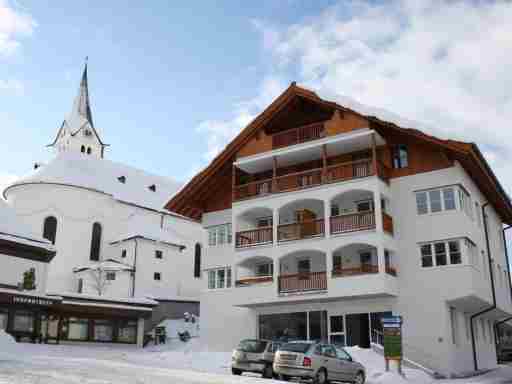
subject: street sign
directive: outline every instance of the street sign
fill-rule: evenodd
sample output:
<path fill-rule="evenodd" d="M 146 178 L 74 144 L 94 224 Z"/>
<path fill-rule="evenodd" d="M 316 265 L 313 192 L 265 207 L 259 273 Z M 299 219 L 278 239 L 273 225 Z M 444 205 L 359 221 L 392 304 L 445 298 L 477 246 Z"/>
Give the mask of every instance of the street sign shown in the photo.
<path fill-rule="evenodd" d="M 401 364 L 403 352 L 402 351 L 402 325 L 403 321 L 401 316 L 389 316 L 391 317 L 382 318 L 381 321 L 383 328 L 383 332 L 384 356 L 386 364 L 386 371 L 390 370 L 389 369 L 389 360 L 395 360 L 399 362 L 399 372 L 401 372 Z"/>

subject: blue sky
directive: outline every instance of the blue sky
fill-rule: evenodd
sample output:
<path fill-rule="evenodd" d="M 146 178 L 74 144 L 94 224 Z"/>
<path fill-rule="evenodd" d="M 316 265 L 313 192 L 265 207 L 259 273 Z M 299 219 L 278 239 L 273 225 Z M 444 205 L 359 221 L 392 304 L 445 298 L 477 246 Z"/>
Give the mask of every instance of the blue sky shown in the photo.
<path fill-rule="evenodd" d="M 0 78 L 12 85 L 0 90 L 0 125 L 3 131 L 0 146 L 0 173 L 21 175 L 29 171 L 34 161 L 49 158 L 44 145 L 51 141 L 63 119 L 70 109 L 78 87 L 85 55 L 89 55 L 89 81 L 94 120 L 105 142 L 112 144 L 107 158 L 130 164 L 152 172 L 182 180 L 207 162 L 204 156 L 208 143 L 204 133 L 197 130 L 202 121 L 227 118 L 236 103 L 252 97 L 269 65 L 260 34 L 252 20 L 263 19 L 285 24 L 304 19 L 317 12 L 329 3 L 286 2 L 265 1 L 244 3 L 243 8 L 237 1 L 215 2 L 192 1 L 182 2 L 155 1 L 150 3 L 117 1 L 93 1 L 78 5 L 74 2 L 26 1 L 3 3 L 21 15 L 30 16 L 34 24 L 31 33 L 17 33 L 12 36 L 19 44 L 15 52 L 0 57 Z"/>

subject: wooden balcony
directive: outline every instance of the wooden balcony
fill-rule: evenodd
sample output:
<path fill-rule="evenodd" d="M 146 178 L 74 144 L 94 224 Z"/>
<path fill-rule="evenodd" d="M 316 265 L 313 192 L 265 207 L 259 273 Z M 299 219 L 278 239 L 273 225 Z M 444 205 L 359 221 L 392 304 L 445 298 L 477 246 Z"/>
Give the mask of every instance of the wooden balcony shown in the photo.
<path fill-rule="evenodd" d="M 296 274 L 280 275 L 278 279 L 279 279 L 279 293 L 303 292 L 310 291 L 316 291 L 327 290 L 327 275 L 325 271 L 321 272 L 299 273 Z"/>
<path fill-rule="evenodd" d="M 374 167 L 372 159 L 366 159 L 335 164 L 327 166 L 323 168 L 314 168 L 282 175 L 279 175 L 279 170 L 276 171 L 277 176 L 260 180 L 252 181 L 239 185 L 233 185 L 233 201 L 239 201 L 264 196 L 271 194 L 281 193 L 304 189 L 326 184 L 351 180 L 374 176 L 375 172 L 374 169 L 377 168 L 379 177 L 386 181 L 389 176 L 389 169 L 384 165 L 377 161 L 377 167 Z"/>
<path fill-rule="evenodd" d="M 236 247 L 241 248 L 253 246 L 257 245 L 270 244 L 273 242 L 273 229 L 271 225 L 267 227 L 262 227 L 249 230 L 241 231 L 236 233 Z"/>
<path fill-rule="evenodd" d="M 333 269 L 332 274 L 332 278 L 340 277 L 353 276 L 357 275 L 372 274 L 378 273 L 378 265 L 364 264 L 359 267 L 351 268 L 344 268 L 342 267 Z"/>
<path fill-rule="evenodd" d="M 383 229 L 391 235 L 393 235 L 394 234 L 393 221 L 391 216 L 385 212 L 383 212 Z"/>
<path fill-rule="evenodd" d="M 248 277 L 240 278 L 240 279 L 236 281 L 236 286 L 239 287 L 248 286 L 266 283 L 270 283 L 273 282 L 273 276 L 250 276 Z"/>
<path fill-rule="evenodd" d="M 332 216 L 330 219 L 330 228 L 331 234 L 345 233 L 357 231 L 375 229 L 375 211 L 368 211 L 366 212 L 359 212 L 350 214 L 346 214 L 337 216 Z"/>
<path fill-rule="evenodd" d="M 308 238 L 324 236 L 325 232 L 325 226 L 324 219 L 317 219 L 313 220 L 288 224 L 283 224 L 278 226 L 278 242 L 282 242 L 286 241 L 303 239 Z"/>
<path fill-rule="evenodd" d="M 322 138 L 325 137 L 325 126 L 323 122 L 315 123 L 295 128 L 289 129 L 285 131 L 277 133 L 272 136 L 272 145 L 273 149 L 281 148 Z"/>

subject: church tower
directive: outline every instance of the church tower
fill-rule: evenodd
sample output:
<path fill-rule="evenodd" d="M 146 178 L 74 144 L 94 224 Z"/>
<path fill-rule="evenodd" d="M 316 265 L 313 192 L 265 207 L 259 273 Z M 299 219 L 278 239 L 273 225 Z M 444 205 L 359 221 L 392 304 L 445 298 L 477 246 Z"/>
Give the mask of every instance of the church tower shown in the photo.
<path fill-rule="evenodd" d="M 57 153 L 68 152 L 80 153 L 86 156 L 92 156 L 96 158 L 103 158 L 105 148 L 109 144 L 104 144 L 94 126 L 92 116 L 89 98 L 88 86 L 87 61 L 86 61 L 78 93 L 74 101 L 71 113 L 68 116 L 63 122 L 53 142 L 47 146 L 52 147 Z"/>

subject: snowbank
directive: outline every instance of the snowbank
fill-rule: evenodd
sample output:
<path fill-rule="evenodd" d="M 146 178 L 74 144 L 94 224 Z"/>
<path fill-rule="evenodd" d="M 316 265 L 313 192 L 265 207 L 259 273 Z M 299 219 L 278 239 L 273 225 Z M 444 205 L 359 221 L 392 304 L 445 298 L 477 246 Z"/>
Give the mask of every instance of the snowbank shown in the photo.
<path fill-rule="evenodd" d="M 0 330 L 0 360 L 17 360 L 23 355 L 21 346 L 14 340 L 14 338 L 3 330 Z"/>

